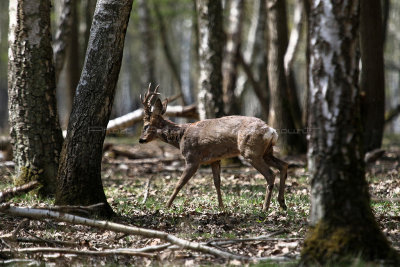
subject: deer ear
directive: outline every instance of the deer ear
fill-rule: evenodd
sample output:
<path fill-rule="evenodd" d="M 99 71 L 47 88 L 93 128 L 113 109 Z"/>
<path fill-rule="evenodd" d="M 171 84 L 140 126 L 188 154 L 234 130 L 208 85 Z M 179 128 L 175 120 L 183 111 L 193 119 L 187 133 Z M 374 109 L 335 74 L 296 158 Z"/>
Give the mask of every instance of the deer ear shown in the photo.
<path fill-rule="evenodd" d="M 162 110 L 162 114 L 166 114 L 165 113 L 167 109 L 167 107 L 169 100 L 167 97 L 162 103 L 163 109 Z"/>
<path fill-rule="evenodd" d="M 157 98 L 154 105 L 153 112 L 154 115 L 162 115 L 163 113 L 163 104 L 162 104 L 160 99 L 158 98 Z"/>

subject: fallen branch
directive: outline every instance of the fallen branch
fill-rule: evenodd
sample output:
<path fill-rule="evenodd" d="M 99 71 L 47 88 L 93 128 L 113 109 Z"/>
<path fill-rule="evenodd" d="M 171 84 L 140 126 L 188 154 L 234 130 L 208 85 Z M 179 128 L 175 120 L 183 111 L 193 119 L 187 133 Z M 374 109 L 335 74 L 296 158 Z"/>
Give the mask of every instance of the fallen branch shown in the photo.
<path fill-rule="evenodd" d="M 95 204 L 87 206 L 57 206 L 47 207 L 41 208 L 43 207 L 37 207 L 37 209 L 49 210 L 53 211 L 66 212 L 64 213 L 73 212 L 77 212 L 81 213 L 88 214 L 91 212 L 96 211 L 96 210 L 104 205 L 104 203 L 99 203 Z"/>
<path fill-rule="evenodd" d="M 248 242 L 257 241 L 275 241 L 284 240 L 280 238 L 271 238 L 274 236 L 284 233 L 288 232 L 284 230 L 280 231 L 274 232 L 268 235 L 259 236 L 255 237 L 244 238 L 238 239 L 213 239 L 206 242 L 207 245 L 218 246 L 232 244 Z M 293 238 L 295 239 L 285 239 L 288 240 L 298 240 L 298 238 Z"/>
<path fill-rule="evenodd" d="M 157 238 L 178 246 L 183 249 L 187 249 L 204 253 L 227 259 L 233 259 L 243 261 L 253 261 L 276 260 L 289 260 L 289 257 L 276 257 L 260 258 L 237 255 L 224 251 L 196 242 L 189 241 L 161 231 L 146 229 L 133 226 L 128 226 L 107 221 L 97 220 L 82 217 L 64 213 L 60 213 L 55 211 L 16 207 L 10 207 L 1 211 L 1 212 L 17 216 L 27 217 L 41 220 L 45 218 L 50 218 L 59 221 L 89 226 L 112 231 L 125 233 L 129 234 L 138 235 L 149 238 Z"/>
<path fill-rule="evenodd" d="M 31 259 L 11 259 L 7 260 L 0 260 L 0 265 L 6 265 L 4 266 L 16 264 L 26 266 L 41 266 L 42 264 L 38 261 Z"/>
<path fill-rule="evenodd" d="M 39 182 L 37 181 L 32 181 L 28 183 L 21 186 L 10 188 L 0 192 L 0 203 L 4 202 L 16 196 L 21 195 L 34 189 L 39 186 Z"/>
<path fill-rule="evenodd" d="M 40 238 L 35 237 L 33 238 L 27 238 L 19 237 L 15 239 L 16 242 L 25 243 L 49 244 L 55 245 L 69 246 L 73 247 L 78 245 L 80 244 L 72 242 L 56 240 L 51 240 Z"/>
<path fill-rule="evenodd" d="M 127 165 L 131 164 L 135 165 L 150 164 L 156 164 L 161 163 L 166 164 L 177 161 L 183 161 L 183 159 L 179 158 L 142 158 L 144 159 L 125 160 L 110 160 L 106 163 L 111 164 L 127 164 Z"/>
<path fill-rule="evenodd" d="M 154 176 L 152 174 L 148 179 L 146 183 L 146 191 L 145 191 L 143 199 L 142 204 L 145 204 L 147 200 L 149 193 L 151 183 L 151 179 L 152 180 Z"/>
<path fill-rule="evenodd" d="M 153 258 L 157 255 L 148 253 L 140 252 L 134 249 L 125 248 L 117 249 L 111 249 L 100 251 L 94 251 L 86 250 L 88 251 L 71 249 L 61 248 L 39 247 L 35 248 L 31 248 L 11 249 L 3 249 L 1 253 L 53 253 L 74 254 L 78 255 L 101 256 L 106 256 L 121 255 L 136 256 Z"/>
<path fill-rule="evenodd" d="M 107 133 L 115 132 L 133 126 L 134 124 L 142 121 L 144 113 L 143 114 L 143 109 L 138 109 L 134 111 L 122 116 L 109 121 L 107 128 Z M 170 117 L 184 117 L 189 118 L 198 119 L 198 114 L 197 110 L 196 105 L 190 105 L 188 106 L 168 106 L 166 111 L 165 116 Z"/>

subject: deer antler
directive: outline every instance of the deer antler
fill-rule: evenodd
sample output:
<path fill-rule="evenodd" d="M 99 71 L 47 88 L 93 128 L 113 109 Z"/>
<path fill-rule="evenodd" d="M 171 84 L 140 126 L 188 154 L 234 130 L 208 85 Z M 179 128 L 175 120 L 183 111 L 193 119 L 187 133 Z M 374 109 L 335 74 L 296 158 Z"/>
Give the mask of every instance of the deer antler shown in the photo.
<path fill-rule="evenodd" d="M 140 99 L 144 107 L 144 111 L 145 115 L 150 116 L 151 112 L 151 104 L 154 97 L 155 96 L 160 94 L 158 91 L 159 85 L 157 85 L 157 86 L 153 92 L 151 92 L 151 84 L 150 82 L 147 91 L 144 95 L 144 99 L 140 93 Z"/>

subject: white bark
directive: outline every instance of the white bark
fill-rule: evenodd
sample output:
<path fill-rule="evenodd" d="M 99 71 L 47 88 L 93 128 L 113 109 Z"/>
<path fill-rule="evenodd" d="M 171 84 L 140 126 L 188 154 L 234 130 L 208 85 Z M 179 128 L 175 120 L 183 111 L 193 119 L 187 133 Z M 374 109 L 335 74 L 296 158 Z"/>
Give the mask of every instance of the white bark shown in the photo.
<path fill-rule="evenodd" d="M 285 54 L 284 60 L 284 64 L 286 75 L 290 74 L 289 73 L 289 70 L 292 68 L 295 57 L 298 50 L 299 45 L 302 34 L 303 23 L 304 11 L 303 4 L 303 0 L 297 0 L 295 6 L 293 23 L 294 25 L 292 31 L 291 31 L 287 50 Z"/>

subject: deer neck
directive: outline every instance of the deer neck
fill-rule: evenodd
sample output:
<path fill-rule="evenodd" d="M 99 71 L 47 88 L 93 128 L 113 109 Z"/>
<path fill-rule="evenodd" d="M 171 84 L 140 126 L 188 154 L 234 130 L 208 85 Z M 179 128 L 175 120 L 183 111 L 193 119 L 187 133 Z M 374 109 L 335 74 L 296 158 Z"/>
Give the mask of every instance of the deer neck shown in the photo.
<path fill-rule="evenodd" d="M 178 148 L 181 140 L 186 129 L 186 128 L 185 124 L 181 125 L 180 125 L 168 120 L 163 120 L 160 129 L 157 131 L 157 135 L 161 140 Z"/>

